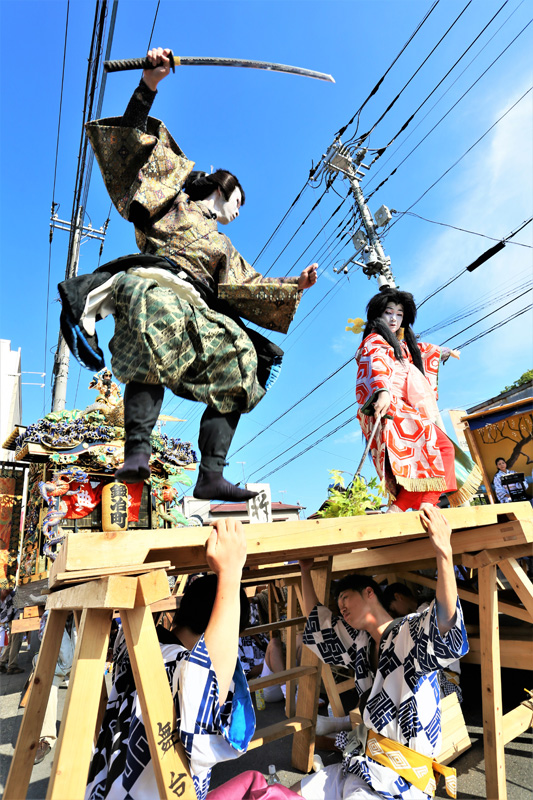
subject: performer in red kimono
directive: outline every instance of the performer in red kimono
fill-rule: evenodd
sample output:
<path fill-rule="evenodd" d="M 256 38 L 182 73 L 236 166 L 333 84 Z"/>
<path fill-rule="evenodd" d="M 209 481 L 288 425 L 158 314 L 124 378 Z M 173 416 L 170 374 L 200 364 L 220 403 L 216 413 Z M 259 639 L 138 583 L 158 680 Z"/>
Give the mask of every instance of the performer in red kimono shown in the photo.
<path fill-rule="evenodd" d="M 437 376 L 440 361 L 445 362 L 452 351 L 432 344 L 417 342 L 411 326 L 416 318 L 416 308 L 412 294 L 394 289 L 386 289 L 371 299 L 367 307 L 367 320 L 362 343 L 356 354 L 358 365 L 356 396 L 360 406 L 358 416 L 365 438 L 369 439 L 377 415 L 381 418 L 370 452 L 377 472 L 393 501 L 388 511 L 402 511 L 419 508 L 422 503 L 436 505 L 442 493 L 457 490 L 454 466 L 454 446 L 440 427 L 440 418 L 437 406 Z"/>

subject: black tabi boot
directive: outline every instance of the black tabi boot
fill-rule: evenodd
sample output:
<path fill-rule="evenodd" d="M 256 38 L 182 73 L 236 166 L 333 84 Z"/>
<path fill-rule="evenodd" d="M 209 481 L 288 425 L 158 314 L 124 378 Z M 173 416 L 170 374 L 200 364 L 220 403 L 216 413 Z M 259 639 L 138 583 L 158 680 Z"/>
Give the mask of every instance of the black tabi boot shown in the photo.
<path fill-rule="evenodd" d="M 115 480 L 126 483 L 136 483 L 146 480 L 150 475 L 149 461 L 152 451 L 150 440 L 151 433 L 156 423 L 161 409 L 165 389 L 162 385 L 131 382 L 126 385 L 124 397 L 125 456 L 123 465 L 115 473 Z"/>
<path fill-rule="evenodd" d="M 240 412 L 232 412 L 228 414 L 222 414 L 209 407 L 204 412 L 200 425 L 199 440 L 199 447 L 201 458 L 198 480 L 193 491 L 193 496 L 197 499 L 241 502 L 254 498 L 258 493 L 239 488 L 223 478 L 223 469 L 226 464 L 226 457 L 240 417 Z"/>

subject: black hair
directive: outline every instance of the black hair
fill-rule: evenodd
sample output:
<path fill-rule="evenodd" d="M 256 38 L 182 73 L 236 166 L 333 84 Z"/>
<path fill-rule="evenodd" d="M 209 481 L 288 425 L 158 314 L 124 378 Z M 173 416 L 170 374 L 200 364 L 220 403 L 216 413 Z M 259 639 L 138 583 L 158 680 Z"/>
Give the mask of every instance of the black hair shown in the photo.
<path fill-rule="evenodd" d="M 507 461 L 504 457 L 500 456 L 495 459 L 495 464 L 497 467 L 498 461 L 503 460 L 507 465 Z"/>
<path fill-rule="evenodd" d="M 336 601 L 341 593 L 348 590 L 357 591 L 360 595 L 363 590 L 368 587 L 372 588 L 382 606 L 383 605 L 381 588 L 371 577 L 355 573 L 351 573 L 338 580 L 334 585 L 332 590 Z"/>
<path fill-rule="evenodd" d="M 413 593 L 405 584 L 398 582 L 389 585 L 382 591 L 382 602 L 387 611 L 390 611 L 390 604 L 395 600 L 395 594 L 400 594 L 407 598 L 416 600 L 417 599 Z"/>
<path fill-rule="evenodd" d="M 377 333 L 392 347 L 396 360 L 403 361 L 402 353 L 399 340 L 391 331 L 381 317 L 390 303 L 401 304 L 404 312 L 402 326 L 405 340 L 414 364 L 421 372 L 425 375 L 421 354 L 412 327 L 416 318 L 417 311 L 414 299 L 411 293 L 388 287 L 371 298 L 367 306 L 367 322 L 363 334 L 363 340 L 372 333 Z"/>
<path fill-rule="evenodd" d="M 208 626 L 216 595 L 218 579 L 214 573 L 196 579 L 187 586 L 173 620 L 173 627 L 187 627 L 197 634 L 203 634 Z M 250 606 L 248 598 L 244 589 L 241 584 L 240 595 L 240 609 L 239 632 L 250 626 Z"/>
<path fill-rule="evenodd" d="M 228 200 L 235 189 L 239 187 L 241 194 L 241 206 L 245 205 L 245 193 L 237 177 L 231 173 L 225 170 L 217 169 L 214 173 L 210 174 L 200 171 L 194 171 L 190 173 L 183 186 L 183 190 L 193 201 L 204 200 L 213 193 L 216 189 L 220 189 L 226 201 Z"/>

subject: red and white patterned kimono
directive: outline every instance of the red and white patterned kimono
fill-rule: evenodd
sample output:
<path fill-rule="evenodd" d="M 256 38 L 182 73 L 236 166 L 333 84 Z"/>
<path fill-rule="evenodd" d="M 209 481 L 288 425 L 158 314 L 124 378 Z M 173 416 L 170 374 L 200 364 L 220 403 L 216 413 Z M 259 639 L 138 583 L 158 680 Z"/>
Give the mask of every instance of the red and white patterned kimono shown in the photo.
<path fill-rule="evenodd" d="M 397 498 L 402 487 L 408 492 L 440 492 L 455 490 L 457 486 L 453 472 L 453 455 L 451 466 L 443 459 L 441 449 L 444 441 L 451 444 L 438 425 L 440 419 L 437 404 L 437 380 L 441 349 L 437 346 L 427 343 L 418 343 L 421 352 L 425 375 L 415 366 L 405 341 L 401 343 L 403 362 L 397 361 L 392 348 L 380 335 L 374 333 L 365 338 L 355 355 L 358 365 L 356 396 L 359 405 L 358 418 L 366 439 L 371 435 L 374 417 L 363 412 L 363 408 L 374 400 L 376 391 L 387 389 L 392 402 L 387 413 L 394 419 L 383 419 L 371 447 L 370 452 L 378 475 L 392 498 Z"/>

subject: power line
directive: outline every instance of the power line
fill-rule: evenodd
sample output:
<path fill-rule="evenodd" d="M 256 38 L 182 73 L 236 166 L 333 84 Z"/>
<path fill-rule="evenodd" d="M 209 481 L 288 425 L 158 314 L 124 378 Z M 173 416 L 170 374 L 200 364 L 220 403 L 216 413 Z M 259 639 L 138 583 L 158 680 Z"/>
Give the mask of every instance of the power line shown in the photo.
<path fill-rule="evenodd" d="M 478 324 L 499 311 L 510 304 L 516 301 L 519 298 L 515 297 L 513 298 L 492 311 L 491 312 L 460 331 L 454 334 L 438 346 L 442 346 L 451 340 Z"/>
<path fill-rule="evenodd" d="M 474 57 L 459 74 L 452 83 L 415 126 L 413 130 L 407 135 L 403 141 L 370 178 L 371 183 L 384 168 L 386 164 L 390 161 L 393 155 L 401 149 L 422 123 L 450 91 L 453 87 L 465 73 L 502 29 L 525 1 L 526 0 L 522 0 Z M 391 177 L 431 134 L 472 89 L 487 73 L 492 67 L 516 41 L 529 25 L 531 20 L 499 54 L 485 70 L 478 77 L 428 132 L 396 167 L 390 174 L 374 191 L 374 193 L 381 187 L 386 180 Z"/>
<path fill-rule="evenodd" d="M 239 452 L 262 435 L 266 431 L 301 403 L 349 364 L 354 360 L 352 355 L 346 362 L 339 367 L 326 378 L 320 382 L 285 411 L 244 444 L 231 454 L 229 457 L 232 458 Z"/>
<path fill-rule="evenodd" d="M 328 438 L 336 433 L 347 425 L 354 421 L 358 415 L 354 415 L 343 423 L 316 441 L 284 463 L 267 474 L 260 477 L 257 482 L 261 483 L 271 476 L 309 451 Z"/>
<path fill-rule="evenodd" d="M 385 72 L 347 124 L 340 128 L 335 135 L 335 139 L 342 137 L 346 130 L 361 113 L 364 108 L 373 96 L 377 93 L 388 74 L 412 41 L 416 36 L 435 9 L 440 1 L 436 0 L 431 7 L 418 24 L 413 32 Z"/>
<path fill-rule="evenodd" d="M 418 199 L 411 204 L 405 212 L 401 212 L 400 216 L 390 224 L 388 231 L 390 231 L 399 220 L 409 211 L 432 189 L 454 168 L 487 136 L 490 131 L 512 111 L 531 91 L 533 87 L 528 88 L 512 106 L 511 106 L 484 132 L 458 159 L 436 180 L 420 195 Z"/>
<path fill-rule="evenodd" d="M 417 306 L 418 310 L 430 299 L 447 287 L 467 271 L 473 271 L 472 266 L 477 263 L 475 262 L 454 275 L 449 280 L 423 299 Z M 516 230 L 512 232 L 506 237 L 500 241 L 500 244 L 504 244 L 518 233 L 532 221 L 533 221 L 533 217 L 531 217 L 522 223 Z M 478 258 L 476 262 L 480 262 Z"/>
<path fill-rule="evenodd" d="M 356 402 L 353 402 L 325 422 L 321 424 L 290 446 L 263 465 L 252 471 L 251 475 L 252 475 L 267 467 L 271 463 L 284 455 L 297 446 L 326 425 L 357 404 Z"/>
<path fill-rule="evenodd" d="M 390 209 L 392 214 L 399 214 L 412 216 L 429 223 L 445 227 L 462 232 L 474 235 L 493 241 L 500 242 L 501 239 L 489 236 L 485 234 L 445 223 L 429 219 L 410 211 L 399 212 L 394 209 Z M 533 246 L 525 243 L 515 242 L 510 241 L 507 243 L 517 246 L 533 249 Z"/>
<path fill-rule="evenodd" d="M 501 329 L 505 325 L 517 318 L 523 314 L 533 309 L 533 304 L 529 305 L 515 314 L 512 315 L 506 319 L 496 324 L 490 328 L 474 337 L 461 345 L 457 345 L 456 348 L 460 350 L 464 350 L 467 346 L 476 341 L 482 338 L 497 329 Z"/>

